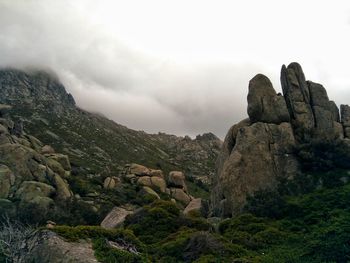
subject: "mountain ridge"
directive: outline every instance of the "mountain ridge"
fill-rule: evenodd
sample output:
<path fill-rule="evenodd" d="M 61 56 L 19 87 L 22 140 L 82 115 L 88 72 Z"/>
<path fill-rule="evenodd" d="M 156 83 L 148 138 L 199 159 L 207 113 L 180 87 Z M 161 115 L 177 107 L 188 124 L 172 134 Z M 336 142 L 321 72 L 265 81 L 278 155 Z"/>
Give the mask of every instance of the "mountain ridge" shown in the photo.
<path fill-rule="evenodd" d="M 42 139 L 44 143 L 49 144 L 61 151 L 70 155 L 73 165 L 86 167 L 96 173 L 100 173 L 101 167 L 106 167 L 114 173 L 120 172 L 126 163 L 137 162 L 152 167 L 160 166 L 167 171 L 176 169 L 186 171 L 190 176 L 199 177 L 208 176 L 204 181 L 208 183 L 214 172 L 214 164 L 222 143 L 220 139 L 211 133 L 198 136 L 194 139 L 161 133 L 155 134 L 149 134 L 143 131 L 137 131 L 126 127 L 97 113 L 91 113 L 77 106 L 73 97 L 59 81 L 58 77 L 51 73 L 41 70 L 26 71 L 10 68 L 0 70 L 0 103 L 12 105 L 13 109 L 12 113 L 14 120 L 23 119 L 26 128 L 33 135 Z M 178 145 L 186 146 L 186 150 L 178 153 Z"/>

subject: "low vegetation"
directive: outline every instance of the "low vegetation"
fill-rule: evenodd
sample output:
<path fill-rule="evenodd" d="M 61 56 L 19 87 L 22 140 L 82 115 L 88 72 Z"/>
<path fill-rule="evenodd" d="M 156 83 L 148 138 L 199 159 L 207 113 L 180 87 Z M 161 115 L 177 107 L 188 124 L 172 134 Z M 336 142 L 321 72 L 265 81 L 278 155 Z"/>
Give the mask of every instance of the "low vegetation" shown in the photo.
<path fill-rule="evenodd" d="M 72 241 L 84 238 L 92 239 L 96 257 L 103 262 L 118 262 L 117 259 L 126 262 L 248 262 L 261 262 L 265 263 L 280 262 L 349 262 L 350 258 L 350 183 L 339 186 L 315 189 L 308 193 L 281 196 L 273 193 L 263 192 L 250 200 L 247 206 L 247 212 L 239 216 L 221 221 L 217 230 L 203 218 L 198 215 L 184 216 L 173 202 L 165 201 L 157 201 L 145 206 L 133 215 L 128 217 L 123 229 L 107 230 L 97 227 L 80 226 L 76 227 L 59 226 L 55 228 L 56 232 Z M 115 240 L 121 237 L 130 243 L 134 244 L 140 254 L 133 254 L 125 251 L 117 250 L 107 245 L 106 240 Z M 268 207 L 272 208 L 271 213 L 261 211 L 269 211 Z"/>

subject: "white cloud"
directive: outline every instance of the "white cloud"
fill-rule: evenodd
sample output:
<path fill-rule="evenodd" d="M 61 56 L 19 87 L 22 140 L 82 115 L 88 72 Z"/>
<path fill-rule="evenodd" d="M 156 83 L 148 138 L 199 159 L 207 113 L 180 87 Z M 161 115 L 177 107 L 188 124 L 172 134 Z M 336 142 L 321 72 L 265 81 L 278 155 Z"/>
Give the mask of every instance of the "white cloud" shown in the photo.
<path fill-rule="evenodd" d="M 164 131 L 170 133 L 195 135 L 209 130 L 223 137 L 230 125 L 246 116 L 246 99 L 248 82 L 256 73 L 263 73 L 270 77 L 275 86 L 279 91 L 279 72 L 282 64 L 297 61 L 302 64 L 307 78 L 325 85 L 331 98 L 338 103 L 350 102 L 350 77 L 348 68 L 350 39 L 348 18 L 350 2 L 341 0 L 335 4 L 330 1 L 273 1 L 229 1 L 181 0 L 117 1 L 107 0 L 103 1 L 77 0 L 73 1 L 35 0 L 20 1 L 0 0 L 0 66 L 14 66 L 21 67 L 32 66 L 50 68 L 57 73 L 80 106 L 92 111 L 98 111 L 124 125 L 150 132 Z"/>

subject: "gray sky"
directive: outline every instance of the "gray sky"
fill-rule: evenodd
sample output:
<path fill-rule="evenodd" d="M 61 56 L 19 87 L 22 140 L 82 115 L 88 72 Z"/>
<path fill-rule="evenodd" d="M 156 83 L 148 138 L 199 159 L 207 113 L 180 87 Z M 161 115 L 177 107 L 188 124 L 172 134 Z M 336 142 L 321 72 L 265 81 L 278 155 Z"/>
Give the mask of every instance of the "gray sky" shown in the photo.
<path fill-rule="evenodd" d="M 321 83 L 327 88 L 329 96 L 339 104 L 350 104 L 350 1 L 295 0 L 291 1 L 277 0 L 240 0 L 211 0 L 146 0 L 111 1 L 69 0 L 0 0 L 0 66 L 25 67 L 31 66 L 49 68 L 57 73 L 69 92 L 73 94 L 79 106 L 90 111 L 99 112 L 119 123 L 135 129 L 154 133 L 160 131 L 180 135 L 194 135 L 209 131 L 213 132 L 222 138 L 231 125 L 246 117 L 246 99 L 249 81 L 256 73 L 263 73 L 271 79 L 276 90 L 280 91 L 279 75 L 281 65 L 296 61 L 301 64 L 308 79 Z"/>

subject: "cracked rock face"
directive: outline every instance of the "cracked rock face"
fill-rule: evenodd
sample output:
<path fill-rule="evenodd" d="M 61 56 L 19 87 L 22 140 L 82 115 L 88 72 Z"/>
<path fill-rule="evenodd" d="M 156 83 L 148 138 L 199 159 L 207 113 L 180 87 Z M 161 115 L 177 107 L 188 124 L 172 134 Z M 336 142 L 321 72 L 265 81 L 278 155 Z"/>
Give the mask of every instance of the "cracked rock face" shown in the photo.
<path fill-rule="evenodd" d="M 235 215 L 241 212 L 246 202 L 247 196 L 252 195 L 259 190 L 274 189 L 281 178 L 289 180 L 299 173 L 300 165 L 294 153 L 296 147 L 300 144 L 318 141 L 328 141 L 341 140 L 345 137 L 350 137 L 350 107 L 346 105 L 341 105 L 341 119 L 338 108 L 334 102 L 329 100 L 326 90 L 322 85 L 306 80 L 301 67 L 298 63 L 292 63 L 287 67 L 283 65 L 281 72 L 281 80 L 283 96 L 276 93 L 269 79 L 261 74 L 256 75 L 249 83 L 248 104 L 248 110 L 249 119 L 244 120 L 231 127 L 227 134 L 216 164 L 217 172 L 213 179 L 213 189 L 211 199 L 211 210 L 213 215 L 225 217 Z"/>
<path fill-rule="evenodd" d="M 325 88 L 320 84 L 305 80 L 304 74 L 300 65 L 296 63 L 292 63 L 287 67 L 283 66 L 281 72 L 281 82 L 284 95 L 290 115 L 293 128 L 296 139 L 300 142 L 308 142 L 313 139 L 328 140 L 338 139 L 343 137 L 343 130 L 340 122 L 339 111 L 335 103 L 329 99 Z"/>
<path fill-rule="evenodd" d="M 344 134 L 346 138 L 350 138 L 350 106 L 348 105 L 341 105 L 341 122 L 344 128 Z"/>
<path fill-rule="evenodd" d="M 292 178 L 298 171 L 299 167 L 297 159 L 293 154 L 293 148 L 295 141 L 290 123 L 282 123 L 278 125 L 259 122 L 251 125 L 240 128 L 235 139 L 235 144 L 230 154 L 221 165 L 221 169 L 218 180 L 220 189 L 214 189 L 221 194 L 217 197 L 216 203 L 222 203 L 216 207 L 217 209 L 215 213 L 221 216 L 230 216 L 240 213 L 246 200 L 247 195 L 251 195 L 255 192 L 261 189 L 272 188 L 276 186 L 278 177 Z"/>

